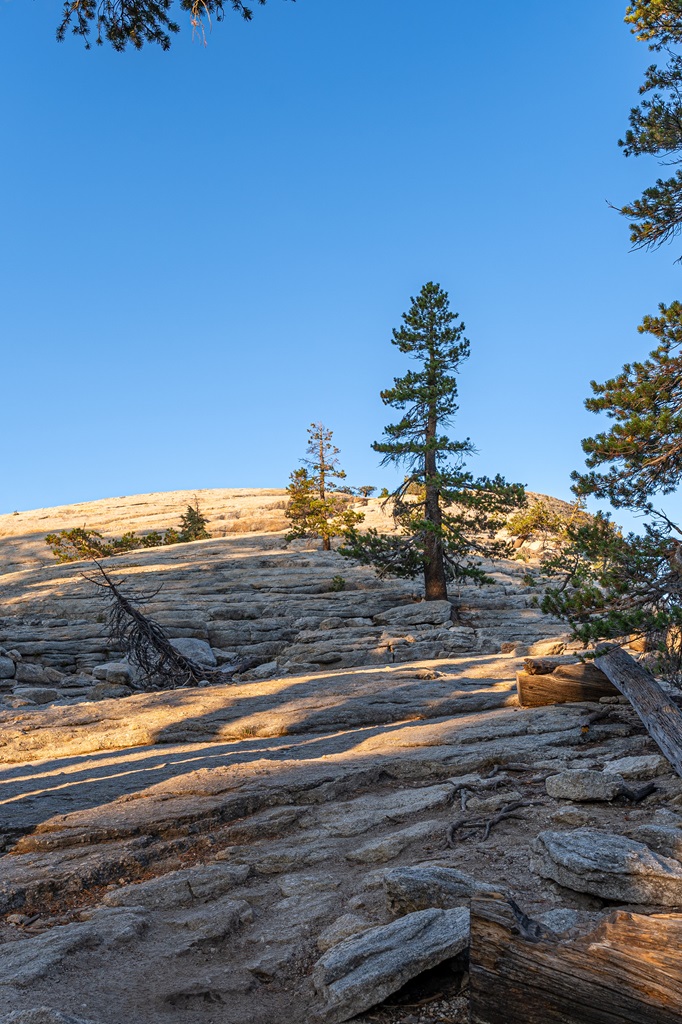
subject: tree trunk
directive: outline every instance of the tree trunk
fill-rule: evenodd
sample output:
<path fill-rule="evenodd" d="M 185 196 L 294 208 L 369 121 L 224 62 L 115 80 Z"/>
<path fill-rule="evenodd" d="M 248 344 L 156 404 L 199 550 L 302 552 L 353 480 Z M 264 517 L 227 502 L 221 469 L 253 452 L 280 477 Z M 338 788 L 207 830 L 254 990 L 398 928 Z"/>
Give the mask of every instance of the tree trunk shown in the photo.
<path fill-rule="evenodd" d="M 447 587 L 441 531 L 442 521 L 438 488 L 434 481 L 437 474 L 436 452 L 427 448 L 425 455 L 425 518 L 432 527 L 427 533 L 424 550 L 425 557 L 424 566 L 425 596 L 427 600 L 447 600 Z M 426 436 L 426 444 L 436 436 L 437 422 L 435 412 L 430 412 L 427 425 Z"/>
<path fill-rule="evenodd" d="M 655 741 L 678 775 L 682 776 L 682 713 L 672 700 L 663 690 L 650 673 L 641 666 L 621 648 L 613 648 L 606 653 L 595 658 L 594 663 L 630 702 L 650 735 Z"/>
<path fill-rule="evenodd" d="M 323 536 L 322 541 L 322 549 L 325 551 L 331 551 L 331 539 L 327 536 Z"/>
<path fill-rule="evenodd" d="M 470 964 L 472 1024 L 653 1024 L 679 1024 L 682 983 L 682 958 L 679 951 L 682 940 L 682 914 L 644 915 L 614 911 L 596 925 L 584 926 L 558 936 L 541 928 L 506 901 L 480 898 L 472 900 Z"/>

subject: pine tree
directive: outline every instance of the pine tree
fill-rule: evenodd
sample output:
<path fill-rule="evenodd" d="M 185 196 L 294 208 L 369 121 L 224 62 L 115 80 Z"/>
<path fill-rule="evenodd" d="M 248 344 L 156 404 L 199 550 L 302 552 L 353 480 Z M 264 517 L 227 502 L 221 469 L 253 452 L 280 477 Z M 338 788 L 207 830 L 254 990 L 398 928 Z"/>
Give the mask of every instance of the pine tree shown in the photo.
<path fill-rule="evenodd" d="M 323 550 L 331 550 L 331 540 L 361 522 L 363 515 L 350 508 L 346 492 L 340 489 L 338 482 L 346 479 L 346 473 L 340 468 L 338 456 L 341 451 L 332 443 L 333 432 L 319 422 L 312 423 L 308 429 L 308 439 L 307 454 L 312 457 L 303 460 L 303 467 L 294 471 L 291 475 L 288 489 L 289 501 L 285 514 L 292 524 L 292 528 L 287 536 L 288 540 L 300 537 L 318 537 L 322 539 Z"/>
<path fill-rule="evenodd" d="M 580 498 L 591 497 L 608 501 L 615 509 L 626 509 L 644 518 L 643 534 L 623 534 L 606 514 L 598 514 L 589 525 L 577 524 L 568 531 L 568 545 L 544 567 L 549 575 L 563 577 L 560 587 L 550 587 L 543 602 L 543 609 L 567 620 L 584 642 L 633 634 L 647 637 L 659 651 L 662 670 L 676 675 L 681 664 L 682 579 L 682 531 L 665 510 L 659 499 L 676 491 L 682 478 L 682 304 L 659 305 L 659 316 L 646 316 L 638 330 L 659 341 L 646 360 L 625 365 L 617 376 L 603 384 L 592 382 L 593 396 L 585 402 L 588 409 L 613 421 L 613 426 L 583 441 L 588 472 L 573 472 L 574 491 Z"/>
<path fill-rule="evenodd" d="M 380 393 L 383 402 L 403 412 L 398 422 L 385 427 L 385 439 L 372 445 L 383 457 L 382 464 L 403 465 L 410 471 L 392 496 L 394 515 L 401 531 L 398 536 L 381 535 L 374 529 L 362 535 L 353 529 L 341 553 L 377 567 L 381 573 L 410 577 L 424 574 L 426 600 L 447 599 L 447 579 L 467 579 L 478 583 L 493 582 L 481 567 L 480 558 L 506 554 L 506 544 L 495 537 L 510 511 L 521 506 L 525 499 L 522 485 L 508 484 L 500 477 L 475 479 L 465 468 L 465 459 L 476 451 L 469 439 L 454 442 L 443 431 L 457 411 L 457 376 L 460 362 L 469 355 L 469 343 L 464 336 L 465 326 L 450 308 L 448 295 L 438 284 L 426 283 L 403 318 L 403 326 L 393 331 L 393 345 L 417 361 L 420 367 L 394 380 L 394 386 Z"/>
<path fill-rule="evenodd" d="M 639 39 L 648 42 L 650 50 L 667 55 L 664 65 L 653 64 L 648 67 L 639 93 L 645 98 L 630 111 L 628 132 L 619 143 L 626 156 L 654 155 L 667 164 L 679 162 L 682 151 L 682 56 L 673 48 L 682 44 L 682 4 L 677 0 L 640 0 L 628 6 L 625 19 Z M 655 248 L 676 236 L 682 227 L 682 171 L 678 170 L 669 177 L 656 179 L 655 184 L 645 189 L 640 198 L 619 208 L 621 213 L 630 219 L 631 240 L 635 247 Z"/>
<path fill-rule="evenodd" d="M 185 542 L 210 538 L 210 533 L 205 529 L 208 521 L 201 513 L 197 497 L 195 495 L 194 506 L 188 505 L 185 513 L 181 516 L 179 536 L 179 542 Z"/>
<path fill-rule="evenodd" d="M 223 20 L 227 7 L 247 21 L 253 18 L 253 7 L 242 0 L 103 0 L 65 0 L 62 19 L 57 29 L 57 40 L 63 42 L 68 31 L 83 38 L 86 48 L 90 49 L 90 37 L 94 29 L 96 44 L 101 45 L 106 41 L 118 52 L 124 51 L 129 45 L 140 50 L 145 42 L 159 44 L 163 50 L 169 50 L 172 35 L 179 32 L 180 26 L 173 16 L 174 7 L 188 15 L 192 29 L 203 33 L 205 24 Z M 268 0 L 251 0 L 252 4 L 264 5 Z"/>

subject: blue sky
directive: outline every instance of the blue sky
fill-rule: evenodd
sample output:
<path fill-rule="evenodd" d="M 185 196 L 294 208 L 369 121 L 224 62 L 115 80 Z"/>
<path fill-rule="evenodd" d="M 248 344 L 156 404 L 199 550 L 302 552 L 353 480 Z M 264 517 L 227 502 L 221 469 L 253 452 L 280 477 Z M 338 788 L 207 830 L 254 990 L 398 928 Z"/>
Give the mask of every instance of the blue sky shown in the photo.
<path fill-rule="evenodd" d="M 599 421 L 581 408 L 592 378 L 605 379 L 648 348 L 635 329 L 644 314 L 679 296 L 676 246 L 651 254 L 629 252 L 627 224 L 606 205 L 630 200 L 657 175 L 657 165 L 649 159 L 626 160 L 616 146 L 650 55 L 622 23 L 625 0 L 475 4 L 448 0 L 271 0 L 248 26 L 229 14 L 201 46 L 186 24 L 167 54 L 152 47 L 126 54 L 53 40 L 60 0 L 0 0 L 0 90 L 4 144 L 0 172 L 0 344 L 2 348 L 0 512 L 172 488 L 283 486 L 304 453 L 307 424 L 320 419 L 334 431 L 351 484 L 392 485 L 396 473 L 380 467 L 370 444 L 393 417 L 378 395 L 408 365 L 390 343 L 391 331 L 424 281 L 440 281 L 466 323 L 472 353 L 460 376 L 460 412 L 452 436 L 470 436 L 480 451 L 471 468 L 526 483 L 530 488 L 568 497 L 570 470 L 581 465 L 580 441 Z"/>

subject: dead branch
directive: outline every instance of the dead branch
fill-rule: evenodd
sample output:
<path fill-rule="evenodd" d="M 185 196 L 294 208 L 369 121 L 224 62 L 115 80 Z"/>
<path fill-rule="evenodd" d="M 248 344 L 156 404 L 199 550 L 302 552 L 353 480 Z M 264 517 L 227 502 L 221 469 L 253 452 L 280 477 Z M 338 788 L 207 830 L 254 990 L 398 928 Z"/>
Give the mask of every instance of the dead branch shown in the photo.
<path fill-rule="evenodd" d="M 229 673 L 221 669 L 212 669 L 198 664 L 184 655 L 173 646 L 164 628 L 140 610 L 139 603 L 149 601 L 160 590 L 134 598 L 123 593 L 121 581 L 115 582 L 96 559 L 97 574 L 81 573 L 84 579 L 103 590 L 111 600 L 108 621 L 109 639 L 122 649 L 128 661 L 142 671 L 143 684 L 133 684 L 137 689 L 148 690 L 157 688 L 168 689 L 184 686 L 196 686 L 200 681 L 227 682 L 234 673 L 245 670 L 245 665 L 232 666 Z"/>

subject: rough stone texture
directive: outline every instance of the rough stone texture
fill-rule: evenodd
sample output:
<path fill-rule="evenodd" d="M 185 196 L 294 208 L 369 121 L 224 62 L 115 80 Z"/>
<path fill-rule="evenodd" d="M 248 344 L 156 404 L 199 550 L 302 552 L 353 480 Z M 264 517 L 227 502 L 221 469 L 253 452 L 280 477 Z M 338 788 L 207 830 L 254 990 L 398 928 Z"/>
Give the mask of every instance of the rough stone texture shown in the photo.
<path fill-rule="evenodd" d="M 319 950 L 325 952 L 348 938 L 372 927 L 371 922 L 355 914 L 343 914 L 318 936 L 316 943 Z"/>
<path fill-rule="evenodd" d="M 665 857 L 682 862 L 682 829 L 668 826 L 649 824 L 629 830 L 630 837 L 645 844 L 651 849 Z"/>
<path fill-rule="evenodd" d="M 0 1017 L 0 1024 L 95 1024 L 91 1020 L 87 1020 L 81 1017 L 76 1017 L 69 1014 L 64 1014 L 56 1010 L 44 1006 L 26 1010 L 14 1011 Z"/>
<path fill-rule="evenodd" d="M 533 869 L 543 877 L 550 878 L 567 888 L 623 903 L 650 904 L 675 907 L 682 906 L 682 864 L 653 852 L 647 845 L 619 835 L 585 829 L 573 832 L 541 832 L 533 844 Z"/>
<path fill-rule="evenodd" d="M 314 984 L 324 1002 L 324 1019 L 331 1022 L 345 1021 L 380 1002 L 418 974 L 461 952 L 469 942 L 469 912 L 464 908 L 449 910 L 427 910 L 405 916 L 388 925 L 372 929 L 329 950 L 316 964 L 313 973 Z"/>
<path fill-rule="evenodd" d="M 76 923 L 54 928 L 44 934 L 18 942 L 7 943 L 0 947 L 0 986 L 16 985 L 27 986 L 45 977 L 49 972 L 77 950 L 102 946 L 111 948 L 139 937 L 145 928 L 145 918 L 135 911 L 101 910 L 94 913 L 89 921 Z"/>
<path fill-rule="evenodd" d="M 666 758 L 659 755 L 646 755 L 621 758 L 605 763 L 604 772 L 619 774 L 622 779 L 644 780 L 651 779 L 670 771 L 670 766 Z"/>
<path fill-rule="evenodd" d="M 58 691 L 51 688 L 35 686 L 29 687 L 17 687 L 14 691 L 15 696 L 21 698 L 25 698 L 38 705 L 47 704 L 59 699 L 60 695 Z"/>
<path fill-rule="evenodd" d="M 12 708 L 14 678 L 0 685 L 0 833 L 4 846 L 0 876 L 0 951 L 23 969 L 44 963 L 29 985 L 9 980 L 0 986 L 0 1013 L 46 1005 L 105 1024 L 169 1024 L 299 1024 L 313 1020 L 319 1003 L 309 972 L 323 944 L 389 924 L 383 878 L 390 868 L 437 867 L 468 875 L 470 883 L 510 892 L 533 918 L 557 904 L 554 885 L 529 872 L 529 844 L 560 809 L 543 787 L 546 775 L 656 753 L 627 707 L 606 708 L 608 717 L 584 730 L 585 706 L 519 709 L 514 678 L 520 659 L 498 654 L 503 641 L 519 651 L 564 629 L 531 606 L 522 563 L 489 564 L 497 585 L 460 590 L 457 622 L 382 625 L 373 618 L 393 608 L 422 608 L 419 582 L 387 581 L 304 542 L 285 547 L 281 533 L 249 533 L 259 515 L 283 522 L 282 493 L 200 493 L 215 538 L 194 544 L 133 552 L 110 560 L 113 571 L 143 593 L 164 585 L 149 607 L 171 636 L 209 643 L 221 667 L 251 656 L 271 678 L 96 701 L 106 685 L 125 688 L 114 665 L 122 655 L 108 644 L 101 600 L 79 575 L 83 565 L 38 565 L 32 555 L 46 556 L 40 532 L 85 523 L 106 533 L 163 526 L 176 515 L 172 496 L 111 502 L 109 526 L 84 515 L 85 508 L 45 511 L 43 518 L 4 517 L 0 572 L 4 563 L 0 658 L 58 671 L 59 704 Z M 661 773 L 653 795 L 637 806 L 606 803 L 563 808 L 612 832 L 653 825 L 672 829 L 681 794 L 669 772 Z M 521 797 L 525 805 L 484 834 L 484 823 Z M 563 898 L 571 906 L 597 905 L 596 898 L 576 892 Z M 463 816 L 470 824 L 447 846 L 448 827 Z M 115 941 L 113 923 L 129 917 L 137 923 Z M 406 1024 L 412 1011 L 394 1009 L 390 1024 Z M 378 504 L 368 503 L 368 525 L 378 525 Z M 346 578 L 345 591 L 330 590 L 335 575 Z M 452 1017 L 449 1008 L 435 1004 L 432 1016 Z M 61 961 L 60 942 L 72 948 Z"/>
<path fill-rule="evenodd" d="M 11 679 L 15 677 L 15 671 L 16 667 L 14 662 L 11 658 L 4 656 L 0 656 L 0 679 L 4 680 L 7 679 Z"/>
<path fill-rule="evenodd" d="M 440 827 L 439 820 L 433 820 L 405 828 L 373 841 L 348 852 L 346 856 L 349 860 L 368 864 L 385 862 L 399 856 L 406 848 L 414 843 L 421 843 L 437 833 Z"/>
<path fill-rule="evenodd" d="M 416 866 L 390 869 L 384 875 L 384 885 L 388 909 L 392 914 L 401 915 L 430 908 L 450 909 L 468 904 L 472 896 L 496 892 L 496 887 L 482 882 L 470 875 L 452 868 L 429 864 L 421 864 Z"/>
<path fill-rule="evenodd" d="M 587 769 L 566 771 L 554 776 L 548 777 L 546 781 L 546 790 L 549 795 L 556 798 L 578 802 L 601 801 L 606 802 L 614 800 L 624 792 L 624 782 L 621 776 L 613 772 L 600 772 Z"/>
<path fill-rule="evenodd" d="M 451 622 L 453 611 L 450 601 L 426 601 L 415 604 L 405 605 L 389 609 L 374 616 L 374 623 L 382 625 L 445 625 Z"/>
<path fill-rule="evenodd" d="M 193 661 L 197 664 L 206 667 L 214 667 L 218 664 L 215 655 L 209 643 L 205 641 L 195 638 L 188 637 L 184 638 L 178 638 L 171 640 L 171 644 L 183 655 Z"/>

